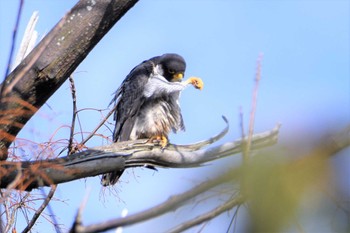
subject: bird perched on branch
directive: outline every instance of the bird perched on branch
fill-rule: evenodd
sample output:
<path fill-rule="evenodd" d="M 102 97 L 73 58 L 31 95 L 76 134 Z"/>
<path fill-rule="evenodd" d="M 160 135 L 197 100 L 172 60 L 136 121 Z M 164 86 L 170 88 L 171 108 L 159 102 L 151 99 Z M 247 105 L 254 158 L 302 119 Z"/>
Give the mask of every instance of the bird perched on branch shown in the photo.
<path fill-rule="evenodd" d="M 180 107 L 179 102 L 180 93 L 184 88 L 190 84 L 196 88 L 201 90 L 203 87 L 203 83 L 201 79 L 196 77 L 191 77 L 183 82 L 186 65 L 185 61 L 180 55 L 169 53 L 146 60 L 132 69 L 117 91 L 111 103 L 115 102 L 116 108 L 114 115 L 116 123 L 113 135 L 114 142 L 141 139 L 147 138 L 151 142 L 157 141 L 163 149 L 168 145 L 168 135 L 171 131 L 175 132 L 185 129 Z M 124 170 L 119 170 L 111 173 L 104 174 L 100 182 L 104 186 L 112 185 L 116 183 Z"/>

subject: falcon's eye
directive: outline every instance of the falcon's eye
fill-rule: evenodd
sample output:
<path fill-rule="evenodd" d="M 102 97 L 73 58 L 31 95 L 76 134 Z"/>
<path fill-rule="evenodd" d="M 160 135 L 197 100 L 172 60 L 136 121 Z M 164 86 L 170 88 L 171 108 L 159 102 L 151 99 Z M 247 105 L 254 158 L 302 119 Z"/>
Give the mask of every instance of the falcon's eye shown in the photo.
<path fill-rule="evenodd" d="M 175 71 L 172 69 L 168 69 L 168 72 L 171 74 L 175 74 Z"/>

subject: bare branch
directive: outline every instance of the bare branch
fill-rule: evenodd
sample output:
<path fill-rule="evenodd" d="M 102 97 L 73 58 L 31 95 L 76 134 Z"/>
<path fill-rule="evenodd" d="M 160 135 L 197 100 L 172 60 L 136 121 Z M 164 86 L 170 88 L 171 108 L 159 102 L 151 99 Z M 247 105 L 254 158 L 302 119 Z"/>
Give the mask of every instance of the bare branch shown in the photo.
<path fill-rule="evenodd" d="M 249 162 L 251 149 L 252 139 L 254 131 L 255 117 L 257 105 L 257 98 L 261 76 L 261 70 L 262 54 L 260 54 L 257 61 L 257 65 L 255 79 L 255 83 L 252 95 L 252 102 L 250 115 L 249 120 L 248 136 L 246 137 L 245 137 L 243 121 L 243 114 L 241 110 L 240 109 L 241 126 L 241 130 L 242 138 L 246 138 L 246 139 L 242 145 L 242 155 L 243 165 L 246 169 Z M 245 176 L 242 176 L 241 185 L 241 192 L 244 197 L 246 195 L 246 191 Z"/>
<path fill-rule="evenodd" d="M 17 14 L 16 22 L 13 31 L 12 38 L 12 42 L 10 52 L 6 69 L 5 74 L 5 78 L 9 73 L 11 68 L 12 60 L 14 53 L 15 44 L 17 35 L 17 31 L 19 27 L 20 20 L 22 13 L 23 6 L 24 4 L 24 0 L 21 0 L 19 6 Z M 1 94 L 3 91 L 3 87 L 1 87 Z"/>
<path fill-rule="evenodd" d="M 184 202 L 186 202 L 200 194 L 205 192 L 218 185 L 234 180 L 237 176 L 239 172 L 239 169 L 233 169 L 212 179 L 207 181 L 203 182 L 195 187 L 183 193 L 169 197 L 168 200 L 147 210 L 131 215 L 121 218 L 114 219 L 107 221 L 103 223 L 90 225 L 85 227 L 80 224 L 74 223 L 70 233 L 78 233 L 82 232 L 86 233 L 93 232 L 99 232 L 123 226 L 129 226 L 135 223 L 139 223 L 146 220 L 162 215 L 168 212 L 173 211 L 182 206 Z M 238 199 L 239 203 L 243 202 L 243 199 Z"/>
<path fill-rule="evenodd" d="M 242 138 L 235 141 L 226 143 L 224 144 L 206 149 L 201 149 L 199 148 L 195 150 L 189 149 L 189 147 L 177 146 L 170 147 L 166 150 L 162 150 L 158 147 L 153 147 L 145 148 L 140 151 L 135 151 L 126 161 L 126 167 L 131 167 L 149 165 L 161 167 L 186 168 L 193 167 L 198 167 L 207 162 L 242 152 Z M 266 132 L 254 135 L 252 139 L 252 149 L 256 149 L 272 145 L 276 143 L 279 130 L 279 124 L 273 130 Z M 119 146 L 119 142 L 118 144 L 112 144 L 111 147 Z M 107 149 L 108 145 L 104 150 L 113 152 L 113 148 L 112 150 Z"/>
<path fill-rule="evenodd" d="M 49 193 L 42 204 L 39 208 L 35 213 L 28 225 L 26 227 L 22 232 L 22 233 L 29 232 L 34 225 L 35 223 L 51 200 L 56 190 L 57 185 L 53 185 Z"/>
<path fill-rule="evenodd" d="M 95 128 L 80 144 L 81 145 L 85 145 L 85 143 L 89 140 L 95 135 L 97 131 L 107 120 L 115 111 L 117 106 L 116 104 L 107 114 Z"/>
<path fill-rule="evenodd" d="M 0 163 L 0 188 L 6 187 L 10 183 L 17 177 L 19 171 L 17 167 L 20 163 L 22 176 L 21 183 L 16 186 L 15 189 L 30 190 L 42 186 L 46 186 L 70 181 L 86 177 L 93 176 L 127 168 L 143 166 L 151 166 L 181 168 L 197 167 L 207 162 L 235 154 L 240 153 L 242 149 L 242 139 L 233 142 L 229 142 L 218 146 L 205 149 L 198 148 L 198 143 L 191 146 L 172 145 L 165 149 L 161 149 L 158 145 L 147 143 L 147 140 L 141 140 L 121 142 L 94 148 L 65 157 L 42 161 L 26 162 L 12 162 L 4 161 Z M 276 128 L 267 132 L 255 135 L 252 139 L 252 148 L 255 149 L 268 146 L 277 142 L 277 138 L 279 126 L 276 126 Z M 210 138 L 208 142 L 217 140 L 215 138 Z M 209 144 L 203 142 L 200 144 Z"/>
<path fill-rule="evenodd" d="M 89 194 L 90 194 L 90 189 L 89 191 L 83 200 L 83 201 L 80 206 L 76 215 L 75 220 L 73 223 L 72 227 L 70 231 L 70 233 L 75 233 L 77 228 L 78 228 L 82 225 L 82 221 L 81 217 L 84 209 L 87 203 Z"/>
<path fill-rule="evenodd" d="M 211 210 L 206 213 L 186 222 L 181 223 L 180 225 L 166 232 L 171 233 L 180 233 L 192 227 L 212 219 L 224 212 L 229 210 L 238 205 L 243 204 L 244 200 L 241 196 L 237 197 L 229 200 L 223 204 Z"/>
<path fill-rule="evenodd" d="M 249 123 L 248 136 L 247 141 L 243 155 L 243 159 L 246 163 L 249 159 L 249 155 L 251 144 L 251 142 L 254 131 L 255 116 L 256 112 L 257 100 L 258 91 L 261 78 L 261 70 L 262 54 L 260 54 L 258 59 L 257 64 L 255 79 L 255 84 L 253 92 L 251 109 Z"/>
<path fill-rule="evenodd" d="M 76 150 L 75 151 L 75 147 L 73 151 L 73 142 L 75 127 L 75 122 L 77 114 L 77 110 L 76 95 L 76 90 L 74 80 L 72 76 L 70 76 L 69 79 L 71 85 L 71 89 L 73 109 L 72 119 L 70 133 L 68 145 L 68 154 L 71 154 L 75 152 Z"/>

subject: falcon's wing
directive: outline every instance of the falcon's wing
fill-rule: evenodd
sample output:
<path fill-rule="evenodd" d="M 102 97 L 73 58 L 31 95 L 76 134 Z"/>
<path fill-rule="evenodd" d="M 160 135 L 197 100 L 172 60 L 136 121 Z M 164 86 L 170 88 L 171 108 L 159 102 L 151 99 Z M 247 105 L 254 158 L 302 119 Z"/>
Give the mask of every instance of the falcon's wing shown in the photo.
<path fill-rule="evenodd" d="M 113 139 L 116 143 L 116 141 L 124 141 L 129 140 L 130 135 L 135 122 L 136 116 L 141 106 L 144 102 L 145 98 L 143 95 L 144 88 L 153 70 L 153 62 L 149 60 L 145 61 L 134 68 L 129 74 L 123 82 L 117 91 L 115 96 L 113 100 L 117 106 L 114 116 L 116 123 L 113 135 Z"/>

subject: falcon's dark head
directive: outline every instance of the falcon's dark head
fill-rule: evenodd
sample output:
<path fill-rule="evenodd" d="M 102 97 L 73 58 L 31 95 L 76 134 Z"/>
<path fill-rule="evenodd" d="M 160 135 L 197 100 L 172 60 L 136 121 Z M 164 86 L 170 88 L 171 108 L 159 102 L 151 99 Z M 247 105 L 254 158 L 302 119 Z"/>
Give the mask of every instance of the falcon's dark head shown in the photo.
<path fill-rule="evenodd" d="M 168 53 L 170 54 L 165 54 L 159 57 L 159 64 L 161 64 L 163 71 L 163 75 L 168 81 L 173 82 L 180 82 L 184 76 L 184 73 L 186 68 L 186 64 L 184 58 L 177 54 Z"/>

